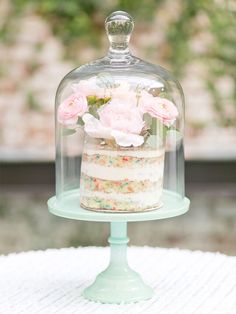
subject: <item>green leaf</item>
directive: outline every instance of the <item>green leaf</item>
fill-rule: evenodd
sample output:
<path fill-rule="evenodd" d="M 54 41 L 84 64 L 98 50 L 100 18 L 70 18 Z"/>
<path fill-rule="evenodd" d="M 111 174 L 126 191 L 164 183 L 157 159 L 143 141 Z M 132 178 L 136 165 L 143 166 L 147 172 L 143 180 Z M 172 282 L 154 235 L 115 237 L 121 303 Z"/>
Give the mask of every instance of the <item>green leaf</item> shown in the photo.
<path fill-rule="evenodd" d="M 83 121 L 82 117 L 78 117 L 77 124 L 78 125 L 83 126 L 84 125 L 84 121 Z"/>
<path fill-rule="evenodd" d="M 103 102 L 104 104 L 110 101 L 111 99 L 111 97 L 105 97 L 103 100 Z"/>
<path fill-rule="evenodd" d="M 98 118 L 98 113 L 97 112 L 98 108 L 97 105 L 92 105 L 94 106 L 90 106 L 89 109 L 89 113 L 95 117 L 96 118 Z"/>
<path fill-rule="evenodd" d="M 75 129 L 71 129 L 63 128 L 62 131 L 62 136 L 68 136 L 73 134 L 77 132 L 76 131 Z"/>
<path fill-rule="evenodd" d="M 87 99 L 89 107 L 90 106 L 95 104 L 97 100 L 96 96 L 88 96 Z"/>

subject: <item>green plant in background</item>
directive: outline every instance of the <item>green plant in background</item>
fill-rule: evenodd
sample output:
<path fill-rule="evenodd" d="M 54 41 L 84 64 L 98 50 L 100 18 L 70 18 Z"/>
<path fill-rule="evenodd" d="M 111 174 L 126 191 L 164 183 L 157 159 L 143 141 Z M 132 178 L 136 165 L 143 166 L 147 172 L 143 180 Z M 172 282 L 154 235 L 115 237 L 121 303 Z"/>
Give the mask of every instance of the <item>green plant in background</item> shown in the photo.
<path fill-rule="evenodd" d="M 31 110 L 36 111 L 40 111 L 41 107 L 40 108 L 40 103 L 39 103 L 34 95 L 35 94 L 31 91 L 29 91 L 26 93 L 27 105 L 28 109 Z"/>
<path fill-rule="evenodd" d="M 104 20 L 111 11 L 120 10 L 125 10 L 132 14 L 138 16 L 144 20 L 150 19 L 154 14 L 156 7 L 164 0 L 139 0 L 138 2 L 130 0 L 109 1 L 109 0 L 59 0 L 15 0 L 13 7 L 13 14 L 20 15 L 25 9 L 30 7 L 33 11 L 47 19 L 52 27 L 53 31 L 57 35 L 63 40 L 65 44 L 70 46 L 74 44 L 79 40 L 85 40 L 95 45 L 99 45 L 100 42 L 99 37 L 104 31 Z"/>
<path fill-rule="evenodd" d="M 167 62 L 178 77 L 184 76 L 187 64 L 197 61 L 204 65 L 204 82 L 212 97 L 219 124 L 223 126 L 236 126 L 236 31 L 236 12 L 233 0 L 225 1 L 203 0 L 194 1 L 178 0 L 179 13 L 174 15 L 174 18 L 170 19 L 164 39 L 166 48 L 162 59 Z M 115 1 L 109 0 L 56 0 L 13 0 L 10 19 L 24 14 L 25 10 L 30 10 L 41 16 L 49 22 L 54 33 L 64 42 L 66 50 L 66 57 L 74 61 L 78 47 L 86 43 L 98 47 L 101 42 L 101 36 L 104 32 L 104 18 L 113 10 L 125 10 L 134 15 L 137 22 L 146 24 L 152 22 L 154 15 L 166 6 L 169 11 L 173 14 L 172 2 L 161 0 L 119 0 Z M 200 35 L 205 33 L 209 34 L 209 38 L 202 39 L 207 48 L 202 51 L 194 50 L 191 45 L 196 37 Z M 221 81 L 224 77 L 231 81 L 232 89 L 226 96 L 221 89 Z M 7 27 L 7 21 L 5 21 L 0 32 L 1 39 L 7 41 L 11 36 L 6 34 L 11 28 Z M 153 41 L 150 49 L 158 49 Z M 201 23 L 202 18 L 205 22 Z"/>
<path fill-rule="evenodd" d="M 236 34 L 236 12 L 233 8 L 233 1 L 227 1 L 217 2 L 213 0 L 202 0 L 194 1 L 182 0 L 182 10 L 177 20 L 173 21 L 167 36 L 168 43 L 171 48 L 169 59 L 176 74 L 183 75 L 186 65 L 193 61 L 199 61 L 203 63 L 206 70 L 204 79 L 207 87 L 211 94 L 218 119 L 218 123 L 223 126 L 236 126 Z M 199 34 L 204 32 L 209 33 L 209 44 L 205 38 L 205 43 L 207 47 L 203 52 L 194 52 L 191 48 L 191 40 Z M 224 96 L 221 89 L 221 78 L 229 78 L 232 83 L 232 91 L 230 95 Z M 203 26 L 197 19 L 200 15 L 206 21 Z M 226 104 L 229 104 L 228 110 L 230 106 L 231 116 L 225 111 Z M 232 10 L 229 6 L 232 5 Z"/>

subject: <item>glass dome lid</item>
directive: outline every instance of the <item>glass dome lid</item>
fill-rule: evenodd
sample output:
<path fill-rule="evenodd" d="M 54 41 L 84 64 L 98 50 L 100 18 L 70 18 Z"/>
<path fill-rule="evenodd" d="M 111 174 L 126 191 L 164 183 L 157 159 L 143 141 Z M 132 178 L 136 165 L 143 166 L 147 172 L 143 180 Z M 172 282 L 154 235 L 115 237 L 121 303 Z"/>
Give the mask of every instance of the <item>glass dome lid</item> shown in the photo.
<path fill-rule="evenodd" d="M 181 200 L 184 196 L 184 160 L 183 145 L 184 123 L 184 101 L 182 89 L 177 80 L 164 68 L 145 62 L 131 54 L 129 48 L 129 41 L 134 25 L 133 19 L 125 12 L 119 11 L 113 13 L 106 19 L 105 26 L 110 45 L 107 55 L 103 58 L 94 61 L 75 69 L 65 76 L 58 88 L 56 96 L 56 200 L 63 203 L 72 194 L 76 202 L 76 206 L 89 210 L 107 212 L 140 212 L 154 210 L 165 206 L 166 196 L 170 195 Z"/>

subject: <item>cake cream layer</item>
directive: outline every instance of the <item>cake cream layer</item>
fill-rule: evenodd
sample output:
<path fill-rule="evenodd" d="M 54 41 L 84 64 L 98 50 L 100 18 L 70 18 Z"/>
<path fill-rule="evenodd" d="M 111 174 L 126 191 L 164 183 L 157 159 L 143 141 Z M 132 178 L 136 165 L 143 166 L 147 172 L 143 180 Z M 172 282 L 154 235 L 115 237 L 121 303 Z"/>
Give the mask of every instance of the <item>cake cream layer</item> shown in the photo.
<path fill-rule="evenodd" d="M 92 198 L 92 197 L 106 201 L 112 200 L 120 202 L 139 202 L 142 207 L 150 206 L 156 202 L 161 196 L 162 190 L 162 188 L 160 188 L 152 191 L 133 193 L 124 194 L 118 193 L 109 193 L 94 191 L 81 191 L 83 196 L 83 197 L 88 198 Z"/>
<path fill-rule="evenodd" d="M 114 148 L 109 149 L 107 146 L 104 146 L 104 149 L 99 148 L 98 149 L 96 145 L 92 144 L 88 144 L 86 145 L 85 145 L 83 153 L 87 154 L 88 155 L 98 155 L 100 156 L 105 155 L 113 157 L 120 156 L 128 156 L 140 158 L 148 158 L 159 157 L 164 155 L 164 149 L 162 148 L 155 149 L 151 148 L 146 148 L 144 149 L 143 147 L 139 149 L 138 148 L 132 149 L 115 150 Z M 101 147 L 100 144 L 99 147 Z"/>
<path fill-rule="evenodd" d="M 84 191 L 96 191 L 108 193 L 128 193 L 141 192 L 157 190 L 161 187 L 163 182 L 162 177 L 158 178 L 160 179 L 156 181 L 145 180 L 135 181 L 129 181 L 128 179 L 122 180 L 107 180 L 96 178 L 89 176 L 86 175 L 82 173 L 81 178 L 81 190 Z"/>
<path fill-rule="evenodd" d="M 111 167 L 103 166 L 93 163 L 87 162 L 83 160 L 81 168 L 81 172 L 87 176 L 94 177 L 105 180 L 110 180 L 112 181 L 129 179 L 129 181 L 133 181 L 148 180 L 153 181 L 151 182 L 158 181 L 163 175 L 163 169 L 164 163 L 155 163 L 150 165 L 148 164 L 144 166 L 135 168 L 131 168 Z"/>
<path fill-rule="evenodd" d="M 134 156 L 119 156 L 121 155 L 114 156 L 103 154 L 104 155 L 95 154 L 91 154 L 83 153 L 83 161 L 100 165 L 106 165 L 107 167 L 132 168 L 140 167 L 148 165 L 152 165 L 155 166 L 159 163 L 163 163 L 164 159 L 164 154 L 157 156 L 152 156 L 147 158 Z"/>

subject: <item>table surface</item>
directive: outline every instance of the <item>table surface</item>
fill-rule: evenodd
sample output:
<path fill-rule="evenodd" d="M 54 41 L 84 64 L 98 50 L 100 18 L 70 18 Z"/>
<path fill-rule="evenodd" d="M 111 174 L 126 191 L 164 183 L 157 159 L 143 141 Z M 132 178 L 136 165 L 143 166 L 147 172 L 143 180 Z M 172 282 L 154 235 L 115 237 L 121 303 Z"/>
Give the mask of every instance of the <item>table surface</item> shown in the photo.
<path fill-rule="evenodd" d="M 130 304 L 122 304 L 118 305 L 94 303 L 84 299 L 81 295 L 82 290 L 91 283 L 97 274 L 107 266 L 109 257 L 109 248 L 88 247 L 88 248 L 51 249 L 44 251 L 34 251 L 0 256 L 0 313 L 9 314 L 25 313 L 30 314 L 40 313 L 51 314 L 55 313 L 66 314 L 107 313 L 112 314 L 121 313 L 136 314 L 140 313 L 167 314 L 208 314 L 212 313 L 223 314 L 236 314 L 236 258 L 217 253 L 204 253 L 200 251 L 191 252 L 186 250 L 143 247 L 131 247 L 128 251 L 128 257 L 131 267 L 139 272 L 145 281 L 155 289 L 155 295 L 151 300 Z"/>

